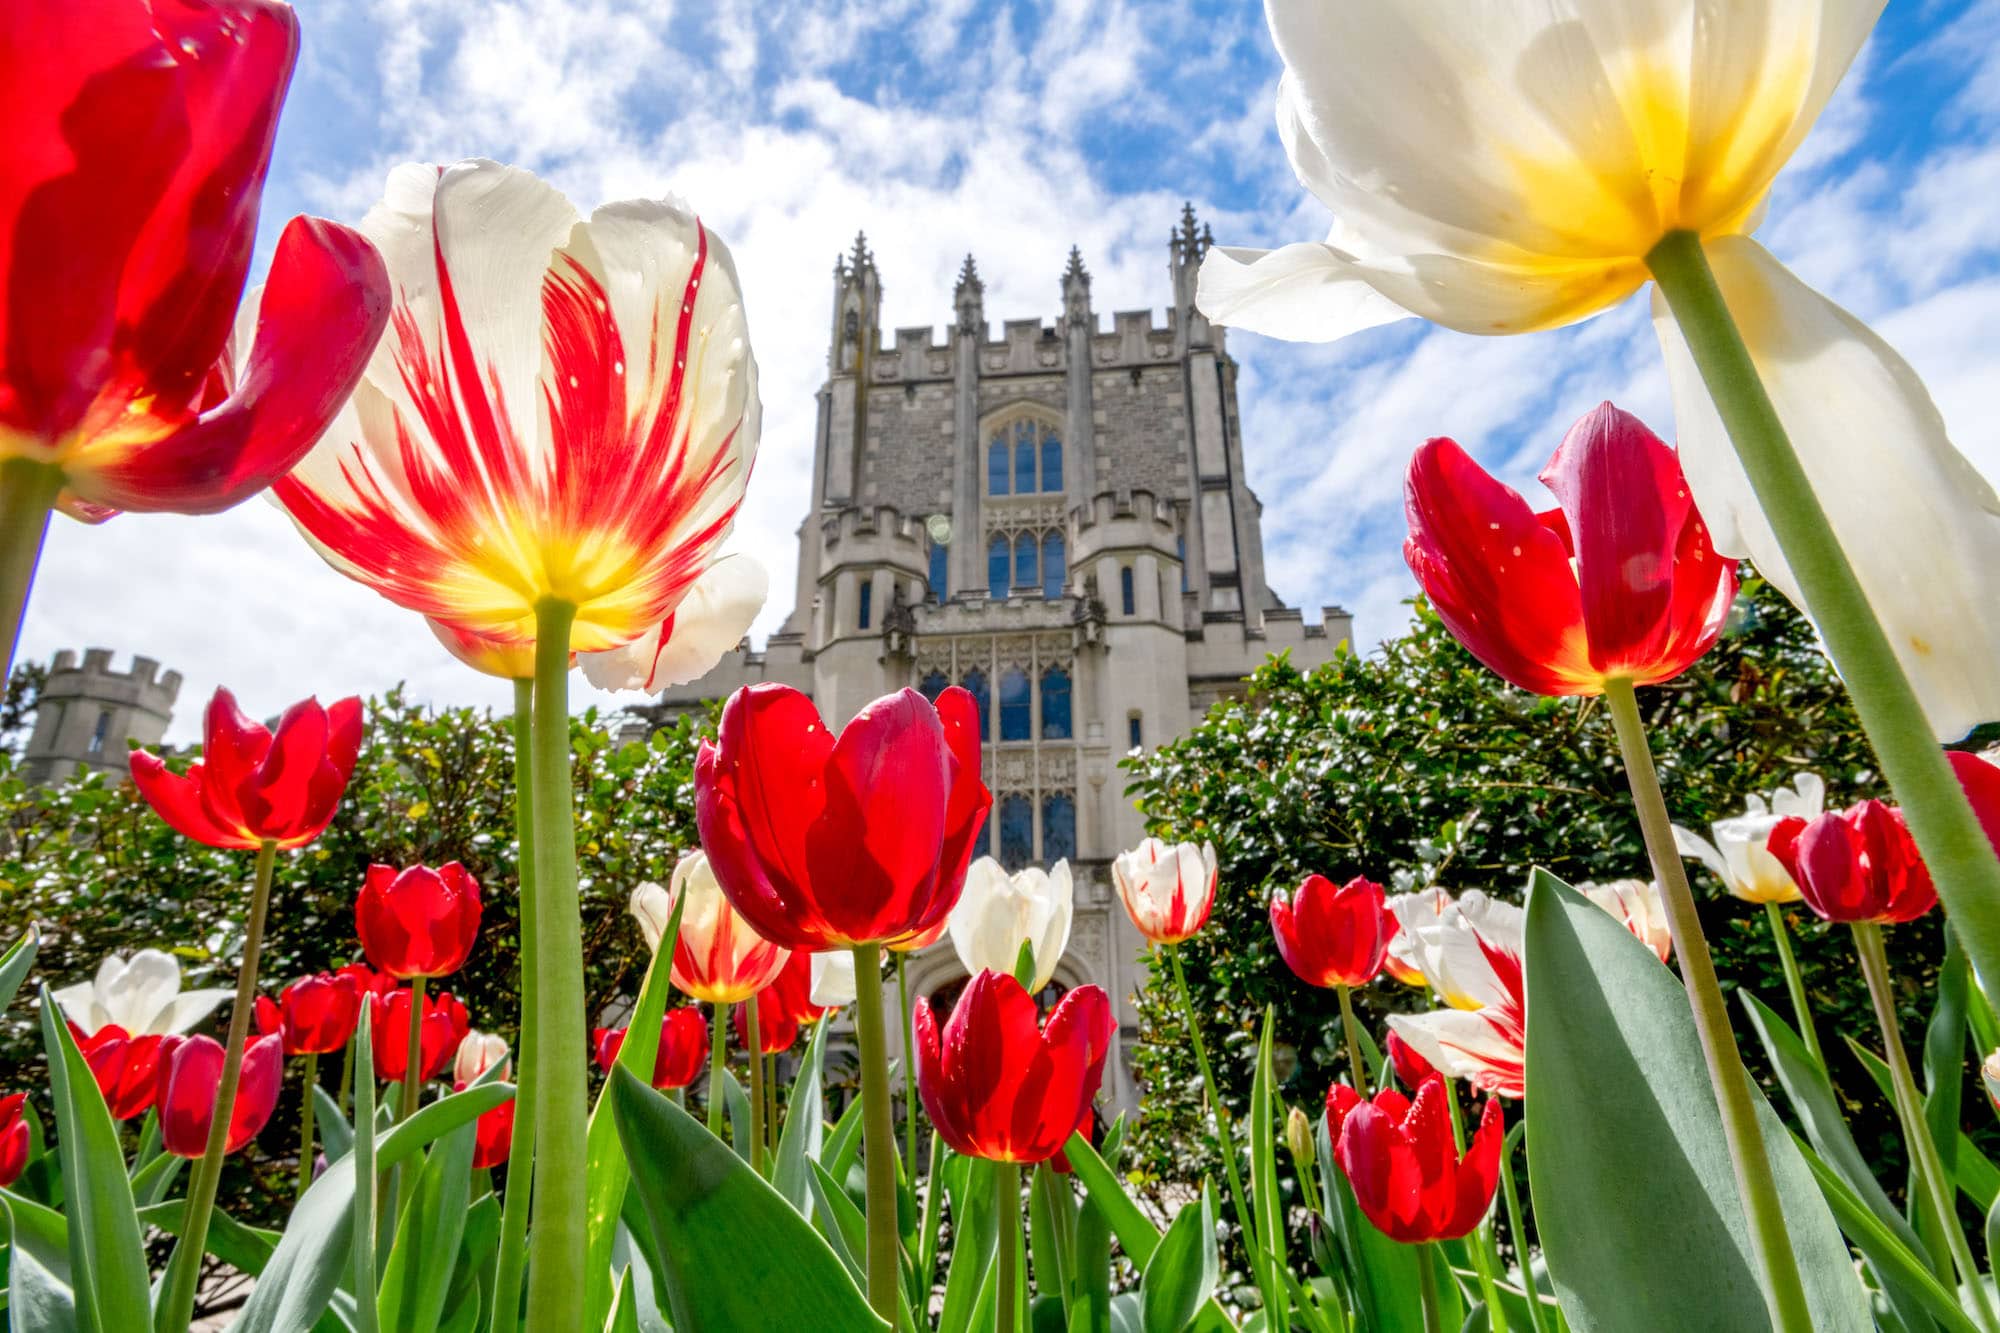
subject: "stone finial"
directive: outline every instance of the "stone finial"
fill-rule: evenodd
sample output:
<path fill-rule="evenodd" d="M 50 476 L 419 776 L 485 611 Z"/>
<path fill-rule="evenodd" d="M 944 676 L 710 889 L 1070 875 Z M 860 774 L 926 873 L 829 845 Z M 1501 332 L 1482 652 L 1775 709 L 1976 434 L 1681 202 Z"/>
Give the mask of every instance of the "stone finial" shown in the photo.
<path fill-rule="evenodd" d="M 873 266 L 872 256 L 867 246 L 865 232 L 858 230 L 848 261 L 849 267 L 856 272 Z"/>
<path fill-rule="evenodd" d="M 1090 277 L 1082 262 L 1080 251 L 1076 246 L 1072 246 L 1062 281 L 1062 288 L 1066 321 L 1071 324 L 1090 325 L 1092 321 L 1090 306 Z"/>
<path fill-rule="evenodd" d="M 977 273 L 973 256 L 969 252 L 961 268 L 954 291 L 954 301 L 956 312 L 956 330 L 962 334 L 983 335 L 985 328 L 983 309 L 983 283 Z"/>
<path fill-rule="evenodd" d="M 1199 263 L 1212 243 L 1212 233 L 1207 224 L 1198 224 L 1191 201 L 1185 201 L 1183 208 L 1180 225 L 1172 234 L 1170 242 L 1175 262 L 1182 265 L 1193 265 Z"/>

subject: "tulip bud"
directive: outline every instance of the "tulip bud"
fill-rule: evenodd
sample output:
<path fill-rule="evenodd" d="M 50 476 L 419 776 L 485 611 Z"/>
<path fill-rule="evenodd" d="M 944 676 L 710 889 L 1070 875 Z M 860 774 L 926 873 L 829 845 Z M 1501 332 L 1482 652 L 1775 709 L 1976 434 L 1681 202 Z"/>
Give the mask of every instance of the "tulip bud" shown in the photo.
<path fill-rule="evenodd" d="M 629 910 L 638 923 L 650 951 L 657 952 L 662 938 L 671 920 L 673 900 L 667 889 L 655 882 L 647 881 L 639 884 L 632 892 L 629 902 Z"/>
<path fill-rule="evenodd" d="M 502 1063 L 501 1078 L 506 1079 L 510 1072 L 506 1058 L 509 1049 L 506 1041 L 496 1034 L 488 1034 L 469 1029 L 457 1048 L 454 1064 L 454 1083 L 467 1086 L 477 1080 L 497 1061 Z"/>
<path fill-rule="evenodd" d="M 31 1144 L 31 1129 L 22 1112 L 26 1094 L 17 1093 L 0 1098 L 0 1188 L 12 1186 L 25 1169 Z"/>
<path fill-rule="evenodd" d="M 1315 1154 L 1312 1124 L 1308 1118 L 1299 1107 L 1291 1107 L 1287 1116 L 1285 1134 L 1288 1148 L 1300 1172 L 1309 1172 L 1314 1168 Z"/>

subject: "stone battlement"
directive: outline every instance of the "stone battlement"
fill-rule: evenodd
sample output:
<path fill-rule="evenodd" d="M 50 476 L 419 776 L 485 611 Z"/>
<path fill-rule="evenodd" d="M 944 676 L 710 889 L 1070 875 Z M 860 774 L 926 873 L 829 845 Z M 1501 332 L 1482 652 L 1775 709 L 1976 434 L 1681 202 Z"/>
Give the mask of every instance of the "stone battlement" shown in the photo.
<path fill-rule="evenodd" d="M 1091 365 L 1097 370 L 1116 370 L 1171 361 L 1176 354 L 1177 318 L 1171 308 L 1162 314 L 1152 310 L 1114 312 L 1108 329 L 1094 312 L 1086 312 Z M 980 375 L 1032 374 L 1067 371 L 1071 345 L 1059 318 L 1050 324 L 1038 318 L 1005 320 L 998 338 L 988 336 L 988 326 L 982 325 L 975 349 L 976 364 Z M 907 383 L 952 379 L 956 373 L 956 329 L 932 325 L 895 328 L 892 345 L 884 342 L 879 330 L 873 331 L 876 350 L 869 360 L 872 383 Z"/>
<path fill-rule="evenodd" d="M 136 700 L 141 691 L 151 694 L 160 707 L 169 710 L 177 698 L 182 679 L 181 673 L 172 669 L 160 675 L 160 662 L 142 655 L 134 655 L 129 670 L 121 672 L 112 669 L 113 653 L 108 648 L 90 648 L 85 650 L 80 666 L 75 651 L 60 650 L 50 664 L 49 679 L 42 692 L 45 697 L 97 695 L 108 686 L 121 687 L 111 691 L 119 697 L 130 695 Z"/>

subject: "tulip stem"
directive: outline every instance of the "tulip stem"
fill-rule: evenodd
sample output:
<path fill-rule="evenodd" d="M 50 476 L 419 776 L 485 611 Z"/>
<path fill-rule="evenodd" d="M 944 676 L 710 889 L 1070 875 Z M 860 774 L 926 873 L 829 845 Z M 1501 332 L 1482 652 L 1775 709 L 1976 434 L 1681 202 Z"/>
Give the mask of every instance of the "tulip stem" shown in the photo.
<path fill-rule="evenodd" d="M 1421 1242 L 1417 1244 L 1420 1274 L 1420 1294 L 1425 1333 L 1446 1333 L 1437 1291 L 1437 1244 L 1433 1242 Z"/>
<path fill-rule="evenodd" d="M 1789 931 L 1779 903 L 1767 901 L 1764 906 L 1802 1037 L 1815 1063 L 1825 1073 L 1827 1066 L 1804 987 L 1802 975 L 1791 944 Z"/>
<path fill-rule="evenodd" d="M 1900 1033 L 1891 986 L 1882 930 L 1879 924 L 1859 922 L 1851 926 L 1861 967 L 1882 1034 L 1896 1109 L 1933 1223 L 1943 1236 L 1959 1275 L 1959 1290 L 1970 1290 L 1980 1325 L 1988 1333 L 2000 1333 L 2000 1323 L 1987 1290 L 1986 1279 L 1977 1266 L 1964 1233 L 1955 1216 L 1956 1191 L 1950 1177 L 1944 1171 Z"/>
<path fill-rule="evenodd" d="M 899 1302 L 900 1260 L 897 1216 L 896 1143 L 888 1078 L 885 1020 L 880 971 L 880 943 L 854 945 L 856 992 L 856 1030 L 862 1078 L 863 1118 L 863 1147 L 866 1175 L 866 1199 L 868 1299 L 875 1313 L 894 1326 Z"/>
<path fill-rule="evenodd" d="M 356 1333 L 375 1333 L 379 1326 L 376 1242 L 378 1225 L 379 1181 L 374 1165 L 375 1134 L 374 1121 L 376 1084 L 372 1061 L 372 1006 L 362 1004 L 356 1039 L 361 1076 L 355 1083 L 355 1133 L 352 1147 L 354 1191 L 351 1250 Z"/>
<path fill-rule="evenodd" d="M 1369 1094 L 1370 1082 L 1361 1052 L 1358 1021 L 1352 1007 L 1350 986 L 1342 985 L 1337 987 L 1345 1037 L 1346 1049 L 1355 1089 L 1365 1097 Z"/>
<path fill-rule="evenodd" d="M 906 953 L 894 950 L 894 959 L 899 999 L 899 1008 L 902 1025 L 898 1044 L 903 1053 L 903 1077 L 905 1098 L 904 1143 L 905 1177 L 914 1189 L 917 1176 L 917 1097 L 913 1082 L 913 1017 L 906 973 Z"/>
<path fill-rule="evenodd" d="M 1260 1275 L 1264 1266 L 1257 1240 L 1253 1216 L 1247 1206 L 1236 1160 L 1232 1122 L 1219 1093 L 1208 1058 L 1197 1015 L 1187 986 L 1177 944 L 1162 945 L 1167 956 L 1203 1083 L 1206 1101 L 1217 1122 L 1223 1163 L 1232 1201 L 1249 1255 Z"/>
<path fill-rule="evenodd" d="M 1021 1169 L 1019 1164 L 1011 1161 L 996 1161 L 995 1166 L 995 1211 L 998 1266 L 996 1276 L 995 1333 L 1018 1333 L 1018 1318 L 1016 1313 L 1018 1276 L 1018 1250 L 1021 1243 L 1021 1209 L 1020 1205 Z"/>
<path fill-rule="evenodd" d="M 419 1108 L 423 1078 L 421 1041 L 427 984 L 427 978 L 420 975 L 411 979 L 409 1021 L 406 1042 L 406 1064 L 400 1091 L 400 1101 L 397 1115 L 398 1121 L 408 1121 Z"/>
<path fill-rule="evenodd" d="M 726 1061 L 726 1029 L 728 1021 L 729 1004 L 717 1002 L 712 1007 L 711 1050 L 707 1091 L 707 1127 L 711 1134 L 721 1137 L 723 1112 L 722 1079 Z"/>
<path fill-rule="evenodd" d="M 576 607 L 551 597 L 537 604 L 535 685 L 532 698 L 531 807 L 536 831 L 532 877 L 535 990 L 524 1040 L 537 1054 L 528 1096 L 534 1100 L 535 1146 L 526 1325 L 533 1330 L 564 1328 L 575 1323 L 577 1294 L 585 1289 L 587 1069 L 586 1019 L 581 947 L 582 932 L 576 870 L 568 695 L 569 648 Z"/>
<path fill-rule="evenodd" d="M 2000 986 L 2000 861 L 1934 738 L 1935 733 L 1815 493 L 1719 289 L 1696 234 L 1677 230 L 1663 238 L 1647 258 L 1806 603 L 1806 608 L 1843 681 L 1951 918 L 1982 981 Z"/>
<path fill-rule="evenodd" d="M 1529 1243 L 1513 1167 L 1513 1149 L 1520 1130 L 1519 1126 L 1503 1142 L 1500 1176 L 1510 1233 L 1520 1270 L 1523 1289 L 1533 1333 L 1549 1333 L 1546 1323 L 1538 1286 L 1534 1277 Z"/>
<path fill-rule="evenodd" d="M 54 505 L 65 481 L 60 467 L 26 458 L 12 458 L 0 463 L 0 637 L 7 645 L 5 663 L 0 668 L 0 689 L 4 687 L 11 673 L 25 610 Z"/>
<path fill-rule="evenodd" d="M 536 994 L 536 963 L 535 896 L 531 889 L 535 839 L 531 773 L 533 679 L 514 681 L 513 741 L 520 988 L 521 1000 L 518 1065 L 523 1081 L 531 1088 L 538 1083 L 532 1018 Z M 500 1243 L 496 1262 L 492 1333 L 514 1333 L 519 1324 L 521 1287 L 526 1258 L 526 1236 L 532 1186 L 536 1118 L 534 1097 L 518 1094 L 507 1165 Z"/>
<path fill-rule="evenodd" d="M 314 1157 L 315 1090 L 318 1082 L 318 1053 L 308 1052 L 305 1057 L 302 1085 L 301 1130 L 299 1165 L 296 1198 L 302 1197 L 311 1182 Z"/>
<path fill-rule="evenodd" d="M 212 1109 L 205 1149 L 192 1174 L 180 1236 L 163 1276 L 155 1326 L 164 1333 L 187 1329 L 191 1321 L 199 1274 L 232 1119 L 236 1092 L 255 1003 L 257 974 L 277 851 L 277 842 L 267 839 L 259 847 L 255 863 L 252 901 L 229 1026 L 224 1062 Z"/>
<path fill-rule="evenodd" d="M 1492 1221 L 1490 1213 L 1466 1240 L 1466 1248 L 1480 1285 L 1482 1299 L 1489 1312 L 1488 1326 L 1491 1333 L 1507 1333 L 1508 1326 L 1504 1309 L 1500 1302 L 1493 1272 L 1497 1263 L 1497 1246 L 1493 1238 Z M 1465 1151 L 1466 1140 L 1463 1117 L 1456 1091 L 1448 1080 L 1444 1090 L 1451 1123 L 1455 1152 L 1462 1161 Z"/>
<path fill-rule="evenodd" d="M 1810 1333 L 1811 1320 L 1745 1069 L 1741 1060 L 1658 781 L 1631 679 L 1615 676 L 1605 681 L 1604 696 L 1615 728 L 1633 800 L 1669 920 L 1675 950 L 1719 1110 L 1774 1325 L 1783 1333 Z"/>
<path fill-rule="evenodd" d="M 762 1175 L 767 1171 L 764 1157 L 766 1120 L 765 1083 L 758 997 L 753 993 L 745 1002 L 746 1027 L 750 1035 L 747 1045 L 750 1070 L 751 1133 L 750 1138 L 752 1167 Z"/>

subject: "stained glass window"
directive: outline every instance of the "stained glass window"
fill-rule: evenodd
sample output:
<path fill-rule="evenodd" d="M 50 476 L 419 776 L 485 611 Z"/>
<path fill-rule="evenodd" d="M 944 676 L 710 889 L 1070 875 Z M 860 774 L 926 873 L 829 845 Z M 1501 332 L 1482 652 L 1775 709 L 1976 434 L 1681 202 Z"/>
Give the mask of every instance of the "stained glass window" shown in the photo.
<path fill-rule="evenodd" d="M 987 741 L 990 736 L 990 692 L 988 679 L 983 669 L 975 667 L 967 672 L 960 683 L 974 698 L 978 711 L 981 741 Z"/>
<path fill-rule="evenodd" d="M 1045 797 L 1043 803 L 1042 860 L 1051 866 L 1059 859 L 1068 858 L 1072 859 L 1076 856 L 1075 809 L 1074 800 L 1067 793 L 1054 793 Z"/>
<path fill-rule="evenodd" d="M 950 682 L 942 672 L 932 671 L 923 677 L 919 685 L 919 691 L 927 699 L 934 702 Z"/>
<path fill-rule="evenodd" d="M 1041 443 L 1041 490 L 1046 491 L 1061 491 L 1063 487 L 1063 465 L 1062 444 L 1057 434 L 1052 430 L 1045 430 Z"/>
<path fill-rule="evenodd" d="M 948 598 L 948 548 L 944 543 L 932 542 L 929 552 L 928 573 L 929 590 L 934 601 L 941 606 Z"/>
<path fill-rule="evenodd" d="M 1125 566 L 1120 568 L 1120 592 L 1122 613 L 1126 615 L 1136 615 L 1135 577 L 1132 566 Z"/>
<path fill-rule="evenodd" d="M 1018 870 L 1033 860 L 1033 807 L 1029 797 L 1013 793 L 1003 798 L 999 804 L 999 861 L 1010 871 Z"/>
<path fill-rule="evenodd" d="M 1016 668 L 1008 668 L 1002 675 L 1000 686 L 1000 740 L 1005 741 L 1031 740 L 1031 704 L 1029 679 L 1026 672 Z"/>
<path fill-rule="evenodd" d="M 1033 534 L 1023 533 L 1016 537 L 1014 547 L 1013 583 L 1015 588 L 1032 589 L 1038 584 L 1037 543 Z"/>
<path fill-rule="evenodd" d="M 1071 681 L 1068 673 L 1060 668 L 1051 668 L 1044 672 L 1041 681 L 1041 734 L 1043 739 L 1068 739 L 1072 734 L 1071 711 Z"/>
<path fill-rule="evenodd" d="M 1021 422 L 1015 428 L 1015 460 L 1013 489 L 1016 494 L 1028 494 L 1036 491 L 1035 478 L 1036 446 L 1035 428 L 1031 423 Z"/>
<path fill-rule="evenodd" d="M 1052 599 L 1062 596 L 1066 577 L 1066 553 L 1064 536 L 1059 531 L 1051 530 L 1042 537 L 1041 571 L 1044 596 Z"/>
<path fill-rule="evenodd" d="M 1006 437 L 1002 434 L 994 438 L 989 445 L 989 494 L 1004 495 L 1008 494 L 1009 466 L 1009 449 Z"/>
<path fill-rule="evenodd" d="M 1010 548 L 1006 536 L 996 533 L 989 543 L 989 596 L 995 600 L 1003 600 L 1008 596 L 1010 568 Z"/>
<path fill-rule="evenodd" d="M 859 585 L 858 608 L 858 628 L 864 630 L 869 629 L 871 625 L 872 607 L 872 581 L 864 581 Z"/>

